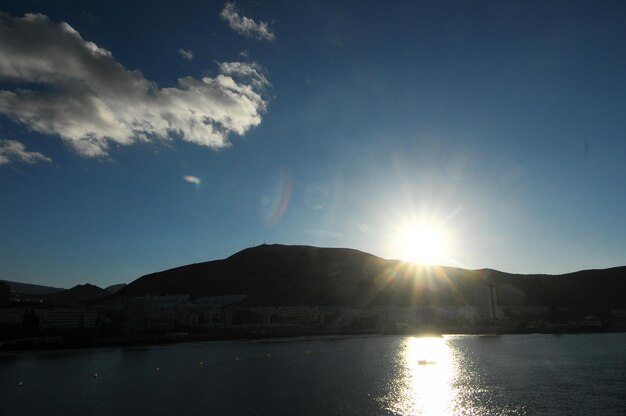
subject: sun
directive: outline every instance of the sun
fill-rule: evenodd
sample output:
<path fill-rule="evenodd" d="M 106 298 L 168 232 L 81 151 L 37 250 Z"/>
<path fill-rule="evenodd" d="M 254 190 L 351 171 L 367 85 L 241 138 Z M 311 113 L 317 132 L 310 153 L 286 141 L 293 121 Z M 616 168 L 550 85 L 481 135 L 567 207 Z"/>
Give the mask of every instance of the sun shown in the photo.
<path fill-rule="evenodd" d="M 393 250 L 400 259 L 405 261 L 427 265 L 440 264 L 446 260 L 447 254 L 447 240 L 445 231 L 435 220 L 423 220 L 409 222 L 398 226 L 394 240 L 394 246 Z"/>

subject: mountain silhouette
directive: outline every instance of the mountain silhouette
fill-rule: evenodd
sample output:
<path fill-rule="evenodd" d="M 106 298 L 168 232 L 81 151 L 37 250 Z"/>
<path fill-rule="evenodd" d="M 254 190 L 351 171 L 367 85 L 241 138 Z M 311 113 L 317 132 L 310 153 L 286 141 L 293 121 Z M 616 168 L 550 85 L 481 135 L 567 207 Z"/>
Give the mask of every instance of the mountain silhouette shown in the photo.
<path fill-rule="evenodd" d="M 324 248 L 305 246 L 263 245 L 241 251 L 225 259 L 188 265 L 142 276 L 117 292 L 113 297 L 186 294 L 192 298 L 227 295 L 247 294 L 246 304 L 285 306 L 308 305 L 333 305 L 363 308 L 368 307 L 422 305 L 470 305 L 473 289 L 495 285 L 500 305 L 526 306 L 530 305 L 565 306 L 575 309 L 592 309 L 622 307 L 626 306 L 626 267 L 598 270 L 588 270 L 560 275 L 535 274 L 531 275 L 512 274 L 490 269 L 474 270 L 435 266 L 426 267 L 395 260 L 387 260 L 357 250 L 341 248 Z"/>
<path fill-rule="evenodd" d="M 70 289 L 64 290 L 44 296 L 43 298 L 47 303 L 56 304 L 71 304 L 92 302 L 98 300 L 99 300 L 111 295 L 111 292 L 94 285 L 88 283 L 83 285 L 78 285 Z"/>

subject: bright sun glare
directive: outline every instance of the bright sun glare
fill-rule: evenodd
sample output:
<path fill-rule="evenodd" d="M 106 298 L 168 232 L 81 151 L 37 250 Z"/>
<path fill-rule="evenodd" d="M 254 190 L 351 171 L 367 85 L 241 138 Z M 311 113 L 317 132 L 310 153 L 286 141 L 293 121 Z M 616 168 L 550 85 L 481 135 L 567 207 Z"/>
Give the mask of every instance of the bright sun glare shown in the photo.
<path fill-rule="evenodd" d="M 398 227 L 395 239 L 394 250 L 397 256 L 402 260 L 425 265 L 432 265 L 444 262 L 447 255 L 446 248 L 447 250 L 446 232 L 434 221 L 425 221 L 411 222 Z"/>

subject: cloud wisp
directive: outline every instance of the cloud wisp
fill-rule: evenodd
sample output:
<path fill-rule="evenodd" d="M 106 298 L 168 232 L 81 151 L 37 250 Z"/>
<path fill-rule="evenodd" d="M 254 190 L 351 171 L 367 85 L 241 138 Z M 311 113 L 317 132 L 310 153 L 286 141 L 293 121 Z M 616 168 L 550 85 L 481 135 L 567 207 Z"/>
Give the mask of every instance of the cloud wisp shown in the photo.
<path fill-rule="evenodd" d="M 25 146 L 20 142 L 13 140 L 0 140 L 0 165 L 7 165 L 11 163 L 18 163 L 18 162 L 30 164 L 34 164 L 40 162 L 51 162 L 51 159 L 38 152 L 32 151 L 27 151 Z"/>
<path fill-rule="evenodd" d="M 260 123 L 267 106 L 263 93 L 268 82 L 259 65 L 253 62 L 232 62 L 219 64 L 220 73 L 214 77 L 195 78 L 191 77 L 180 78 L 176 86 L 164 88 L 147 79 L 138 70 L 128 70 L 114 58 L 111 52 L 83 39 L 80 34 L 65 22 L 55 23 L 43 14 L 27 14 L 21 18 L 0 12 L 0 83 L 12 88 L 0 90 L 0 113 L 5 115 L 37 132 L 59 136 L 82 156 L 105 157 L 111 144 L 127 145 L 140 141 L 179 139 L 212 148 L 229 146 L 229 134 L 242 135 Z"/>
<path fill-rule="evenodd" d="M 182 58 L 186 59 L 187 60 L 192 60 L 194 57 L 194 52 L 190 50 L 187 50 L 180 48 L 178 51 Z"/>
<path fill-rule="evenodd" d="M 231 29 L 244 36 L 260 40 L 271 41 L 275 40 L 275 35 L 270 31 L 267 23 L 262 21 L 258 23 L 252 19 L 245 16 L 240 15 L 237 10 L 235 2 L 226 2 L 220 15 L 223 20 L 227 21 Z"/>

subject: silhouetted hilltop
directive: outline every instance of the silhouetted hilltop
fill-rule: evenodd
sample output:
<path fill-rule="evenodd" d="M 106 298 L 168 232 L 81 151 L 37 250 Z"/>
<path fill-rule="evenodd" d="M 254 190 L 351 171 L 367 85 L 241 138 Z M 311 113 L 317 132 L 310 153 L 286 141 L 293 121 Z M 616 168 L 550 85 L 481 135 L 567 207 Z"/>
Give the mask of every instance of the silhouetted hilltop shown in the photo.
<path fill-rule="evenodd" d="M 135 296 L 149 294 L 189 294 L 193 297 L 238 294 L 246 293 L 250 301 L 259 304 L 287 305 L 292 304 L 359 304 L 364 292 L 368 292 L 378 270 L 384 265 L 385 261 L 372 255 L 349 249 L 333 249 L 299 246 L 264 245 L 239 252 L 226 259 L 190 265 L 144 276 L 126 286 L 117 295 Z"/>
<path fill-rule="evenodd" d="M 445 304 L 462 303 L 468 290 L 459 291 L 459 288 L 469 289 L 483 280 L 480 273 L 456 268 L 425 268 L 402 262 L 381 259 L 373 255 L 350 249 L 300 246 L 264 245 L 240 251 L 226 259 L 194 264 L 143 276 L 119 291 L 116 296 L 132 296 L 178 294 L 188 294 L 192 297 L 244 294 L 248 296 L 247 304 L 266 305 L 341 305 L 357 307 L 438 303 Z"/>
<path fill-rule="evenodd" d="M 111 295 L 110 292 L 97 286 L 89 284 L 85 284 L 83 285 L 78 285 L 72 288 L 48 295 L 44 296 L 44 300 L 49 303 L 58 304 L 67 304 L 84 303 L 99 300 Z"/>
<path fill-rule="evenodd" d="M 501 305 L 521 306 L 536 305 L 582 308 L 626 307 L 626 266 L 603 270 L 588 270 L 561 275 L 525 275 L 511 274 L 489 269 L 471 270 L 448 267 L 425 267 L 393 260 L 387 260 L 356 250 L 340 248 L 322 248 L 305 246 L 263 245 L 239 252 L 225 259 L 189 265 L 146 275 L 127 285 L 113 296 L 130 296 L 188 294 L 192 297 L 244 294 L 249 298 L 245 303 L 255 305 L 339 305 L 357 307 L 380 306 L 405 306 L 410 304 L 433 305 L 459 305 L 471 303 L 473 289 L 487 285 L 497 286 L 498 298 Z"/>

